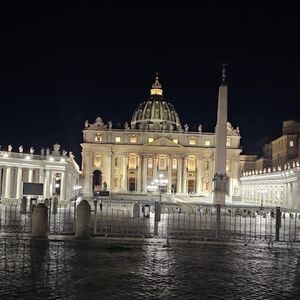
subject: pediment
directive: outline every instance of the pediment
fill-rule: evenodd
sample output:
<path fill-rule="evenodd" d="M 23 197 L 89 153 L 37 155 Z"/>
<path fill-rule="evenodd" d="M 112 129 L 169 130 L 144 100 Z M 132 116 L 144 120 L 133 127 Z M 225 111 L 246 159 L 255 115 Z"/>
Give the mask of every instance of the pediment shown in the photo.
<path fill-rule="evenodd" d="M 158 139 L 153 141 L 154 142 L 147 143 L 146 146 L 158 146 L 162 147 L 160 146 L 171 147 L 182 147 L 182 146 L 176 143 L 175 143 L 171 140 L 167 138 L 163 137 L 162 137 Z"/>

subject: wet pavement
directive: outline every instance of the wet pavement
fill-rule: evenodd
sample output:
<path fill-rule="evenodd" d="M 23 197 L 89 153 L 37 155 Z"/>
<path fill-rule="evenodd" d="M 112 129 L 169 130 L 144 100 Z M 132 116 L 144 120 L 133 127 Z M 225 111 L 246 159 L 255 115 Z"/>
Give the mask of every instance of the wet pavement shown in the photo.
<path fill-rule="evenodd" d="M 9 238 L 1 238 L 0 243 L 0 299 L 182 299 L 295 299 L 300 297 L 300 276 L 299 249 L 276 248 L 270 249 L 266 247 L 238 245 L 177 245 L 173 244 L 168 246 L 160 242 L 142 243 L 91 241 L 86 242 L 72 241 L 51 241 Z"/>

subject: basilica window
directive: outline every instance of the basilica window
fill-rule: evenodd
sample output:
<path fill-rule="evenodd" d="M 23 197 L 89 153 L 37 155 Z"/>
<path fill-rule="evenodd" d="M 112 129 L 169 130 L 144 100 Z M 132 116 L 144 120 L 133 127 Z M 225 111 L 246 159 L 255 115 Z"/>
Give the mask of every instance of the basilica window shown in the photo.
<path fill-rule="evenodd" d="M 136 143 L 137 141 L 137 137 L 135 136 L 131 136 L 130 139 L 130 143 Z"/>
<path fill-rule="evenodd" d="M 293 141 L 289 141 L 289 146 L 292 147 L 294 146 L 294 142 Z"/>
<path fill-rule="evenodd" d="M 189 139 L 189 143 L 188 141 L 189 145 L 196 145 L 196 139 Z"/>
<path fill-rule="evenodd" d="M 121 138 L 122 137 L 119 136 L 115 137 L 115 141 L 116 143 L 120 143 L 121 142 Z"/>
<path fill-rule="evenodd" d="M 210 146 L 211 145 L 211 141 L 209 140 L 205 140 L 205 146 Z"/>
<path fill-rule="evenodd" d="M 177 159 L 173 159 L 172 162 L 172 169 L 175 170 L 177 169 Z"/>
<path fill-rule="evenodd" d="M 173 143 L 174 143 L 178 144 L 178 139 L 173 139 Z"/>
<path fill-rule="evenodd" d="M 159 161 L 159 170 L 162 171 L 163 171 L 167 169 L 167 162 L 166 158 L 160 158 Z"/>
<path fill-rule="evenodd" d="M 137 165 L 137 161 L 136 157 L 132 156 L 130 157 L 129 158 L 129 169 L 133 169 L 135 170 Z"/>
<path fill-rule="evenodd" d="M 98 154 L 94 156 L 94 165 L 96 168 L 100 168 L 101 166 L 101 156 L 102 155 Z"/>
<path fill-rule="evenodd" d="M 95 135 L 95 141 L 97 142 L 101 142 L 102 140 L 102 135 L 98 133 L 96 134 Z"/>
<path fill-rule="evenodd" d="M 195 171 L 196 169 L 195 159 L 193 158 L 188 158 L 188 170 L 191 171 Z"/>
<path fill-rule="evenodd" d="M 154 141 L 154 138 L 153 137 L 149 137 L 148 139 L 148 143 L 150 143 Z"/>
<path fill-rule="evenodd" d="M 230 138 L 227 138 L 226 142 L 226 146 L 229 147 L 231 146 L 231 142 Z"/>
<path fill-rule="evenodd" d="M 209 161 L 206 161 L 205 164 L 205 169 L 208 170 L 209 168 Z"/>

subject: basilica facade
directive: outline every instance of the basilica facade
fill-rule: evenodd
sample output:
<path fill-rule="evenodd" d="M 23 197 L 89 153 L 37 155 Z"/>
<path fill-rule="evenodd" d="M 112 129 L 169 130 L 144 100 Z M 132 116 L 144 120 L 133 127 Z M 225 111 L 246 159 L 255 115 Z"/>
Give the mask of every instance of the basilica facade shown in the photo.
<path fill-rule="evenodd" d="M 159 179 L 164 178 L 166 192 L 182 195 L 191 194 L 201 196 L 212 196 L 213 186 L 216 132 L 204 132 L 200 124 L 197 131 L 190 131 L 187 124 L 183 126 L 180 122 L 180 118 L 173 105 L 166 100 L 163 94 L 162 86 L 157 76 L 147 100 L 139 104 L 137 108 L 133 113 L 130 124 L 126 122 L 123 129 L 113 128 L 111 121 L 106 123 L 99 117 L 92 123 L 86 121 L 83 131 L 82 156 L 82 193 L 87 196 L 106 189 L 112 193 L 128 193 L 145 194 L 153 191 L 152 187 Z M 241 156 L 239 128 L 234 128 L 227 122 L 227 157 L 226 172 L 230 179 L 229 190 L 229 196 L 239 194 L 239 177 L 245 163 L 245 157 Z"/>

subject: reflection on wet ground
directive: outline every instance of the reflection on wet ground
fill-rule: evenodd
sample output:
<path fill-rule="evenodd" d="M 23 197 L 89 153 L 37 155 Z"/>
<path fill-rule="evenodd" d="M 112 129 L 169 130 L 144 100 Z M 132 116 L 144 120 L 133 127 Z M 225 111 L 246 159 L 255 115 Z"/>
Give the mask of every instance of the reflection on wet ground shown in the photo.
<path fill-rule="evenodd" d="M 0 241 L 0 299 L 7 299 L 186 299 L 294 299 L 300 297 L 300 276 L 299 249 L 275 248 L 271 249 L 254 246 L 232 245 L 166 245 L 154 242 L 141 244 L 104 242 L 55 241 L 3 238 Z"/>

